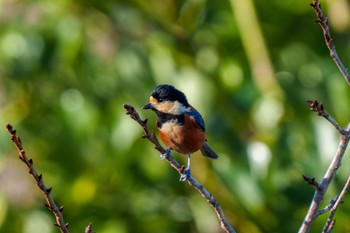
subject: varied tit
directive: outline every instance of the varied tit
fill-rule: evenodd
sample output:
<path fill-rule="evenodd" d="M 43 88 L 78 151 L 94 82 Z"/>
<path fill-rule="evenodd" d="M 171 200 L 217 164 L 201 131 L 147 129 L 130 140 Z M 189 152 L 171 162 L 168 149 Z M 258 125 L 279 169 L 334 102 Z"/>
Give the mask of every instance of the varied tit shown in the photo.
<path fill-rule="evenodd" d="M 170 152 L 170 150 L 174 150 L 180 153 L 185 154 L 188 156 L 187 166 L 183 174 L 180 178 L 180 181 L 185 181 L 190 174 L 190 160 L 191 154 L 199 150 L 201 151 L 204 156 L 214 159 L 218 159 L 218 156 L 210 146 L 206 143 L 204 120 L 198 111 L 189 104 L 184 93 L 178 90 L 171 85 L 159 85 L 152 91 L 149 103 L 144 106 L 143 109 L 151 109 L 157 114 L 158 118 L 156 122 L 160 137 L 163 142 L 167 147 L 166 153 L 160 156 L 164 159 Z"/>

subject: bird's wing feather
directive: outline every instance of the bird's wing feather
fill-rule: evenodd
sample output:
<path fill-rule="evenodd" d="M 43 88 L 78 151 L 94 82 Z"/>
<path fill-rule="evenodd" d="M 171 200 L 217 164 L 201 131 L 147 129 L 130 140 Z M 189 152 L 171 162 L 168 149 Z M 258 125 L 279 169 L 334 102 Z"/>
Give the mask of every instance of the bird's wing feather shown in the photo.
<path fill-rule="evenodd" d="M 198 125 L 204 132 L 205 130 L 205 126 L 204 121 L 202 117 L 198 111 L 194 108 L 191 106 L 188 111 L 185 112 L 189 115 L 189 116 L 193 118 L 197 126 Z"/>

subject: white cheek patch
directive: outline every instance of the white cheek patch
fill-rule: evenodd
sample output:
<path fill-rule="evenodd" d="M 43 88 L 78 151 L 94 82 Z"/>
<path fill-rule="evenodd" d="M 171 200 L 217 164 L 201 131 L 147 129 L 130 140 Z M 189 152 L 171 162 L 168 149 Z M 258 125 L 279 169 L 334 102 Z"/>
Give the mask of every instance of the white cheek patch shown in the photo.
<path fill-rule="evenodd" d="M 166 102 L 157 103 L 155 106 L 156 109 L 161 112 L 176 115 L 180 115 L 186 112 L 187 110 L 187 108 L 182 104 L 177 101 L 164 101 Z"/>

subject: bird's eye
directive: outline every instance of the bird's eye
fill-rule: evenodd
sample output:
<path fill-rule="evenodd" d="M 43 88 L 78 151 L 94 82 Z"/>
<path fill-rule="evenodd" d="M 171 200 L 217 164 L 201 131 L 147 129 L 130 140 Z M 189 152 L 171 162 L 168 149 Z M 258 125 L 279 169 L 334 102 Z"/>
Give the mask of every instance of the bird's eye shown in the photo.
<path fill-rule="evenodd" d="M 165 100 L 162 98 L 158 98 L 158 102 L 163 102 Z"/>

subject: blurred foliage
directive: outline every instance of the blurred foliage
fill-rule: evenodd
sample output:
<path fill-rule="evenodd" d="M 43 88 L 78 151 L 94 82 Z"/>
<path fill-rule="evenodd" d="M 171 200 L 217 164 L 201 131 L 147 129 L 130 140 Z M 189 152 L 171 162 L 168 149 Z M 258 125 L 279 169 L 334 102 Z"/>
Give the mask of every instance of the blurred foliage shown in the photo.
<path fill-rule="evenodd" d="M 0 3 L 0 232 L 37 233 L 59 232 L 53 227 L 54 217 L 42 206 L 43 198 L 20 161 L 5 129 L 6 122 L 13 124 L 21 137 L 28 154 L 48 185 L 53 187 L 52 195 L 59 205 L 65 205 L 64 216 L 72 232 L 82 232 L 90 221 L 97 233 L 154 232 L 222 232 L 214 212 L 197 192 L 184 183 L 178 182 L 178 174 L 165 162 L 161 160 L 151 144 L 141 138 L 141 128 L 124 113 L 122 103 L 129 103 L 138 108 L 147 102 L 150 92 L 157 84 L 170 83 L 184 91 L 190 101 L 205 117 L 208 141 L 221 157 L 216 161 L 211 161 L 197 154 L 193 157 L 192 173 L 219 201 L 235 229 L 241 233 L 280 232 L 296 232 L 305 215 L 314 191 L 302 178 L 303 174 L 321 179 L 337 146 L 338 135 L 329 123 L 309 111 L 306 99 L 317 99 L 323 102 L 328 112 L 344 127 L 350 119 L 349 103 L 350 91 L 330 57 L 323 40 L 321 29 L 314 22 L 315 16 L 307 1 L 271 1 L 233 0 L 229 1 L 121 0 L 87 1 L 5 0 Z M 350 67 L 349 2 L 344 0 L 322 2 L 331 24 L 333 38 L 345 66 Z M 323 207 L 339 193 L 348 175 L 349 155 L 347 155 L 324 201 Z M 336 232 L 350 232 L 350 200 L 348 196 L 336 215 Z M 150 128 L 155 129 L 155 113 L 140 111 L 141 116 L 150 119 Z M 320 232 L 327 216 L 318 217 L 312 232 Z M 185 156 L 174 155 L 185 164 Z"/>

